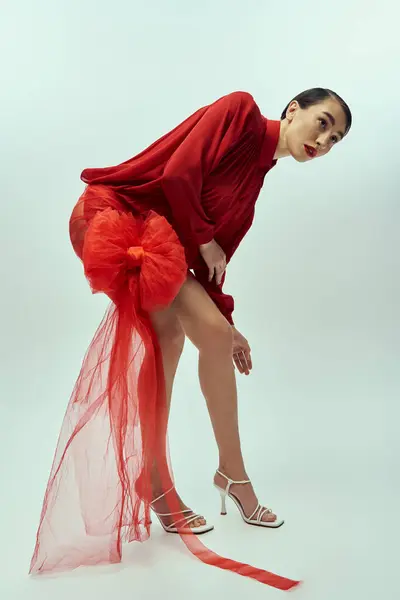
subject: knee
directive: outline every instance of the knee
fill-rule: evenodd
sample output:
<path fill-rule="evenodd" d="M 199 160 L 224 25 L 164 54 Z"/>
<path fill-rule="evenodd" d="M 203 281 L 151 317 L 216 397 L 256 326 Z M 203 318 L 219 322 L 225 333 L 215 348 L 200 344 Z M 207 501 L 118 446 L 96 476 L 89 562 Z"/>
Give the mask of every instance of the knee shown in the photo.
<path fill-rule="evenodd" d="M 184 347 L 185 335 L 182 327 L 178 319 L 174 318 L 155 327 L 158 339 L 161 349 L 171 351 L 177 356 L 181 356 Z"/>
<path fill-rule="evenodd" d="M 225 352 L 231 353 L 233 344 L 233 330 L 231 326 L 221 314 L 216 317 L 201 323 L 198 328 L 198 334 L 196 337 L 195 344 L 199 350 L 210 352 L 210 351 Z"/>

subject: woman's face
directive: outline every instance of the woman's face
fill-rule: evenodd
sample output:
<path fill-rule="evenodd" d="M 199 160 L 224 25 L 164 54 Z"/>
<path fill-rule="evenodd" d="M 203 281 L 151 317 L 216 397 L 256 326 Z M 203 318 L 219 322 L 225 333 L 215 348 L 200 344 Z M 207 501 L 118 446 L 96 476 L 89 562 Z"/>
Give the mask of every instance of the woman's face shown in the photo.
<path fill-rule="evenodd" d="M 286 116 L 288 123 L 286 134 L 286 143 L 287 147 L 292 157 L 299 162 L 305 162 L 326 155 L 344 137 L 346 128 L 346 119 L 345 114 L 339 103 L 334 98 L 329 98 L 318 104 L 314 105 L 302 110 L 295 100 L 289 106 Z"/>

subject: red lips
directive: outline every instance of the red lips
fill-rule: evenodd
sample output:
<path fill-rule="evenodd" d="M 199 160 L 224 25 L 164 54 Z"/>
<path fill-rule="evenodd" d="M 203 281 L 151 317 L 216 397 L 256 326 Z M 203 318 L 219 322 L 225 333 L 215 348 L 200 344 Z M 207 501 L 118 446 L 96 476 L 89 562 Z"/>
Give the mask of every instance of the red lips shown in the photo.
<path fill-rule="evenodd" d="M 311 146 L 309 146 L 305 144 L 304 147 L 307 154 L 310 158 L 314 158 L 316 156 L 317 152 L 315 148 Z"/>

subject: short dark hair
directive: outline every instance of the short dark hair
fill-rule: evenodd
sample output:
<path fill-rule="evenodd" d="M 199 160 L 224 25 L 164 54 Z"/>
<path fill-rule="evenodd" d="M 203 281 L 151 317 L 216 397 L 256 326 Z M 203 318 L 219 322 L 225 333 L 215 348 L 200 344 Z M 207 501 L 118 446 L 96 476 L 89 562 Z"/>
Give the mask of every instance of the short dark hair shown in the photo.
<path fill-rule="evenodd" d="M 285 108 L 281 116 L 281 120 L 285 120 L 287 111 L 292 101 L 297 101 L 301 109 L 304 109 L 310 106 L 318 104 L 328 98 L 332 98 L 338 101 L 345 114 L 346 120 L 346 129 L 345 134 L 347 134 L 351 127 L 352 123 L 352 113 L 347 103 L 336 93 L 329 89 L 316 87 L 318 88 L 312 88 L 302 92 L 292 99 Z"/>

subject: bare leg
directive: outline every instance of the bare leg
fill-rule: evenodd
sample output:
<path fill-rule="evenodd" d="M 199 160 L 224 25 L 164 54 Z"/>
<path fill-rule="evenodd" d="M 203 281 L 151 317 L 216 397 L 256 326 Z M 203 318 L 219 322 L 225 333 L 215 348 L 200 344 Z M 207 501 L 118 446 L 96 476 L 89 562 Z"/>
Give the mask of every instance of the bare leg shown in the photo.
<path fill-rule="evenodd" d="M 184 346 L 185 334 L 173 306 L 165 310 L 153 313 L 152 318 L 152 323 L 156 332 L 162 354 L 166 391 L 167 409 L 169 415 L 174 380 L 181 354 Z M 153 498 L 156 498 L 166 491 L 162 486 L 159 476 L 159 464 L 154 465 L 152 480 L 153 488 Z M 168 505 L 167 500 L 163 498 L 156 502 L 154 507 L 157 512 L 164 513 L 170 512 Z M 190 523 L 191 527 L 196 527 L 206 524 L 205 518 L 200 518 Z M 164 522 L 167 526 L 172 521 L 165 517 Z M 164 459 L 164 468 L 167 464 L 167 455 L 165 454 Z M 185 509 L 188 507 L 181 502 L 181 508 Z"/>
<path fill-rule="evenodd" d="M 201 387 L 205 397 L 219 451 L 219 469 L 229 477 L 235 480 L 248 479 L 244 464 L 239 435 L 236 381 L 232 357 L 233 336 L 232 329 L 200 284 L 192 278 L 188 278 L 174 303 L 175 308 L 186 334 L 199 351 L 199 375 Z M 241 501 L 246 515 L 250 516 L 258 504 L 257 498 L 251 485 L 232 486 L 232 491 Z M 276 515 L 267 512 L 262 519 L 266 521 L 276 521 Z M 225 480 L 216 473 L 215 482 L 224 488 Z"/>

